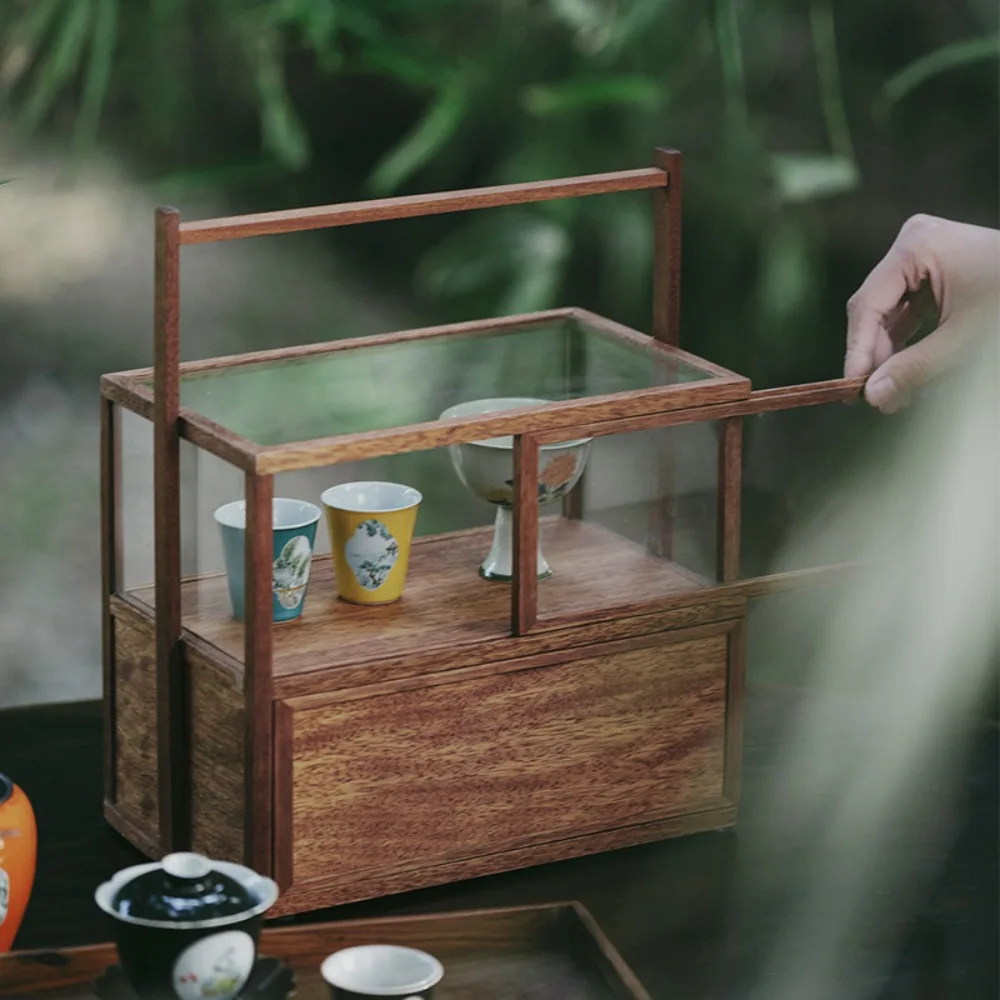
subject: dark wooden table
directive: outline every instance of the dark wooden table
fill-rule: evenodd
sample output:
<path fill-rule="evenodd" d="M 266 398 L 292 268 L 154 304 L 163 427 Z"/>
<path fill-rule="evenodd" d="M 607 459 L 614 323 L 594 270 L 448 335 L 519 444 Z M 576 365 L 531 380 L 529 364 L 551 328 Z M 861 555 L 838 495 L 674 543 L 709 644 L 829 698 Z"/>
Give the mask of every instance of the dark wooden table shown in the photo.
<path fill-rule="evenodd" d="M 728 1000 L 745 996 L 756 964 L 774 946 L 781 905 L 754 899 L 738 907 L 737 891 L 749 862 L 741 848 L 754 829 L 763 829 L 762 794 L 794 693 L 751 687 L 746 732 L 744 801 L 739 830 L 700 835 L 344 907 L 295 920 L 334 919 L 577 899 L 587 905 L 656 1000 Z M 17 943 L 18 948 L 67 946 L 106 940 L 110 935 L 91 898 L 96 885 L 118 868 L 143 859 L 104 824 L 101 809 L 101 710 L 97 702 L 0 711 L 0 767 L 28 792 L 37 813 L 40 835 L 36 888 Z M 890 972 L 873 993 L 880 998 L 994 1000 L 998 995 L 997 948 L 998 743 L 996 721 L 977 722 L 954 845 L 946 862 L 940 865 L 900 938 L 884 937 L 873 943 L 890 962 Z"/>

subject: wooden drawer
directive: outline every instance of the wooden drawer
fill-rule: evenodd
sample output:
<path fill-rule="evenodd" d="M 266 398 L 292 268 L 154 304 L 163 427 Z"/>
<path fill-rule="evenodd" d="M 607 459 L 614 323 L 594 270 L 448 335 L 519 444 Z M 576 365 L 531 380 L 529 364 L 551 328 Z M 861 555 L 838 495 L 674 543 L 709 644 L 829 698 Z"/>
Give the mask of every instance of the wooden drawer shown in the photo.
<path fill-rule="evenodd" d="M 733 621 L 618 643 L 561 652 L 540 665 L 510 662 L 375 687 L 288 700 L 277 705 L 275 867 L 279 880 L 300 890 L 310 884 L 342 889 L 326 896 L 332 903 L 369 895 L 361 884 L 374 880 L 402 888 L 442 881 L 433 871 L 496 855 L 522 854 L 530 865 L 531 849 L 567 838 L 622 828 L 726 805 L 723 795 L 729 636 Z"/>

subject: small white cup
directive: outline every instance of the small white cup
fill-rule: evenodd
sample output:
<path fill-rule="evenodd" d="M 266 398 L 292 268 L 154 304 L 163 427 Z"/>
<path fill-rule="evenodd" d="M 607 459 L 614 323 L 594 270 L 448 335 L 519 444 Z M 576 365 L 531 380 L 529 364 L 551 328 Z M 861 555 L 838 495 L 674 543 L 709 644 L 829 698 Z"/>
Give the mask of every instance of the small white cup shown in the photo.
<path fill-rule="evenodd" d="M 444 969 L 439 961 L 425 952 L 410 948 L 390 945 L 366 945 L 344 949 L 329 955 L 321 964 L 321 975 L 330 988 L 333 1000 L 431 1000 L 435 987 L 444 976 Z"/>

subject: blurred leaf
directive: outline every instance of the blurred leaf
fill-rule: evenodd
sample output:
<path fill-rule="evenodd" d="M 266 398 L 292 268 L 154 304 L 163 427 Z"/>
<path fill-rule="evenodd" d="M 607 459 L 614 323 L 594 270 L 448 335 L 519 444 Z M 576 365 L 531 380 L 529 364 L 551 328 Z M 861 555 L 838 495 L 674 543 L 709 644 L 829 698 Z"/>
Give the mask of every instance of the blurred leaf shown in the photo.
<path fill-rule="evenodd" d="M 590 55 L 596 54 L 610 42 L 618 5 L 610 0 L 548 0 L 548 5 L 555 18 L 572 31 L 578 48 Z"/>
<path fill-rule="evenodd" d="M 37 0 L 27 9 L 16 23 L 9 36 L 0 59 L 0 91 L 8 91 L 14 87 L 34 61 L 38 47 L 52 22 L 60 6 L 60 0 Z"/>
<path fill-rule="evenodd" d="M 310 148 L 308 136 L 287 92 L 282 62 L 280 36 L 273 30 L 264 28 L 256 32 L 251 48 L 251 55 L 255 64 L 257 89 L 261 105 L 262 144 L 278 161 L 291 170 L 300 170 L 310 161 Z"/>
<path fill-rule="evenodd" d="M 655 79 L 635 75 L 569 80 L 558 84 L 530 86 L 523 91 L 521 103 L 527 112 L 537 117 L 545 117 L 586 112 L 596 108 L 611 106 L 634 106 L 648 111 L 655 110 L 661 103 L 661 86 Z"/>
<path fill-rule="evenodd" d="M 598 224 L 601 233 L 604 253 L 603 265 L 603 294 L 618 312 L 627 314 L 649 294 L 650 266 L 654 256 L 652 219 L 648 204 L 634 199 L 616 200 L 612 208 L 610 202 L 603 202 L 595 212 L 600 211 Z"/>
<path fill-rule="evenodd" d="M 855 161 L 855 153 L 843 99 L 834 18 L 831 0 L 810 0 L 810 23 L 817 60 L 816 67 L 822 109 L 832 152 L 842 158 Z"/>
<path fill-rule="evenodd" d="M 761 248 L 762 257 L 759 284 L 759 303 L 763 333 L 775 333 L 788 326 L 788 322 L 801 319 L 802 310 L 814 287 L 814 276 L 812 264 L 812 244 L 803 228 L 789 218 L 779 217 L 764 232 Z"/>
<path fill-rule="evenodd" d="M 456 74 L 448 86 L 443 90 L 417 125 L 395 146 L 384 155 L 375 166 L 368 182 L 369 189 L 376 194 L 390 194 L 441 151 L 459 128 L 468 110 L 471 96 L 469 81 L 466 74 Z"/>
<path fill-rule="evenodd" d="M 119 8 L 118 0 L 97 0 L 91 42 L 91 51 L 85 79 L 81 107 L 75 125 L 74 146 L 78 157 L 84 155 L 92 148 L 109 87 L 114 53 L 117 41 Z"/>
<path fill-rule="evenodd" d="M 19 119 L 21 126 L 30 132 L 37 128 L 48 114 L 61 89 L 78 68 L 91 19 L 92 9 L 91 0 L 72 0 L 69 12 L 62 24 L 52 49 L 44 63 L 38 70 L 34 88 L 23 107 Z"/>
<path fill-rule="evenodd" d="M 878 120 L 887 117 L 892 107 L 924 82 L 943 72 L 1000 56 L 1000 35 L 988 35 L 946 45 L 914 61 L 890 78 L 884 85 L 874 105 L 873 114 Z"/>
<path fill-rule="evenodd" d="M 855 161 L 844 157 L 827 155 L 792 154 L 776 154 L 771 157 L 772 173 L 779 199 L 785 203 L 800 202 L 841 194 L 855 189 L 861 180 Z"/>
<path fill-rule="evenodd" d="M 726 110 L 728 117 L 742 126 L 746 125 L 748 118 L 745 83 L 745 78 L 737 0 L 715 0 L 715 32 L 725 92 Z"/>
<path fill-rule="evenodd" d="M 436 58 L 429 58 L 425 53 L 421 58 L 389 39 L 384 39 L 376 45 L 369 46 L 364 49 L 361 60 L 363 66 L 367 69 L 396 79 L 413 87 L 437 89 L 443 86 L 454 71 L 451 67 L 444 65 Z"/>
<path fill-rule="evenodd" d="M 522 228 L 518 236 L 514 259 L 515 267 L 513 279 L 499 305 L 500 315 L 511 315 L 539 310 L 553 306 L 565 273 L 571 242 L 565 229 L 550 220 L 536 219 Z"/>

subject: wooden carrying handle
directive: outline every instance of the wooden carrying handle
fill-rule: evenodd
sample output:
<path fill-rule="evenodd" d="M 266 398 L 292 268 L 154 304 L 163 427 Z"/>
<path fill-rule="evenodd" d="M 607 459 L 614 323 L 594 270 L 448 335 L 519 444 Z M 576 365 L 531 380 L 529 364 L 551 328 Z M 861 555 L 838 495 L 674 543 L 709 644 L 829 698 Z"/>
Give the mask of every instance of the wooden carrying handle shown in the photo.
<path fill-rule="evenodd" d="M 493 207 L 634 190 L 665 188 L 669 182 L 667 172 L 659 166 L 639 169 L 454 191 L 412 195 L 187 222 L 180 225 L 180 243 L 195 244 L 399 219 Z"/>

